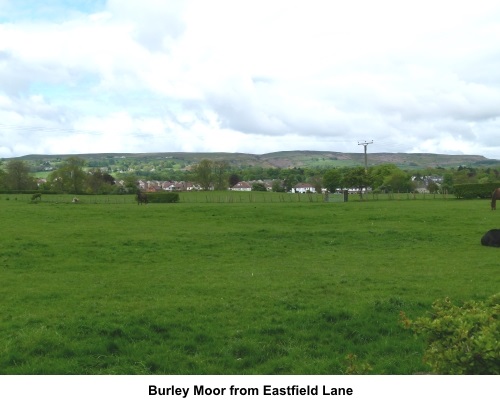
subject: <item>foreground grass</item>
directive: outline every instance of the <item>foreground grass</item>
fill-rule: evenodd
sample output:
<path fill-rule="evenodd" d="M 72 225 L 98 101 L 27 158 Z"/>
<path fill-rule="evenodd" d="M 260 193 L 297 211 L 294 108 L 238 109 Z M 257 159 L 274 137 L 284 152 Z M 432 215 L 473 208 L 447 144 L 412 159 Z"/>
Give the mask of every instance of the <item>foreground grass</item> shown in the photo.
<path fill-rule="evenodd" d="M 163 205 L 138 206 L 131 200 L 108 200 L 109 205 L 86 197 L 79 205 L 46 201 L 33 205 L 20 198 L 0 199 L 0 218 L 2 225 L 0 258 L 2 309 L 0 316 L 0 373 L 11 374 L 342 374 L 347 370 L 346 355 L 355 354 L 360 364 L 369 364 L 375 374 L 408 374 L 427 371 L 422 363 L 423 342 L 398 325 L 398 314 L 403 309 L 410 318 L 426 313 L 435 299 L 447 296 L 457 302 L 470 299 L 483 299 L 499 291 L 498 250 L 480 246 L 479 239 L 486 230 L 497 227 L 498 217 L 484 201 L 434 200 L 371 201 L 340 204 L 313 202 L 268 202 L 232 204 L 198 202 Z"/>

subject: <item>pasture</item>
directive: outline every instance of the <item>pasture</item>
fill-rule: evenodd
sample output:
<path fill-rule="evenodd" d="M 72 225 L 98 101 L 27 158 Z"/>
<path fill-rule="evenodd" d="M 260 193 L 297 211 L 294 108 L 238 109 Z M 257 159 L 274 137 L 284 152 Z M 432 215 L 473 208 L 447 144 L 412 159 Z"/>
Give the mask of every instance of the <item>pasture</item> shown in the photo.
<path fill-rule="evenodd" d="M 424 341 L 399 325 L 399 312 L 404 310 L 411 319 L 426 313 L 436 299 L 448 297 L 456 304 L 471 299 L 482 300 L 500 291 L 499 250 L 480 245 L 481 236 L 490 228 L 500 228 L 500 212 L 490 210 L 489 201 L 474 200 L 402 198 L 328 203 L 302 196 L 300 201 L 287 196 L 282 200 L 270 200 L 271 193 L 232 194 L 196 193 L 182 195 L 181 203 L 137 205 L 132 196 L 79 196 L 80 204 L 72 204 L 70 196 L 43 196 L 41 202 L 30 203 L 30 196 L 0 196 L 0 299 L 0 373 L 9 374 L 342 374 L 357 370 L 377 374 L 412 374 L 428 371 L 422 361 Z"/>

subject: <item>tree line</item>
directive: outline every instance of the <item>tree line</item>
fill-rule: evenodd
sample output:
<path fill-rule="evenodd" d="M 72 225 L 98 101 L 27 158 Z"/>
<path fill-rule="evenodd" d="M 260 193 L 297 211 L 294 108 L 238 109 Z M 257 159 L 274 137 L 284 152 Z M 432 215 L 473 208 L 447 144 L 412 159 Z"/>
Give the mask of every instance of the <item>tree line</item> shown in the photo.
<path fill-rule="evenodd" d="M 38 184 L 37 180 L 30 172 L 30 167 L 25 161 L 19 160 L 9 160 L 4 167 L 0 167 L 0 190 L 9 191 L 28 191 L 33 190 L 60 193 L 87 194 L 109 194 L 116 191 L 116 183 L 115 178 L 107 173 L 103 172 L 99 169 L 93 168 L 87 171 L 84 170 L 85 162 L 82 158 L 70 157 L 62 162 L 58 168 L 50 173 L 45 183 Z"/>
<path fill-rule="evenodd" d="M 500 178 L 500 168 L 483 168 L 461 167 L 448 169 L 442 168 L 432 168 L 420 170 L 404 170 L 393 164 L 384 164 L 371 166 L 366 169 L 360 166 L 324 169 L 296 167 L 292 168 L 238 167 L 232 166 L 228 161 L 203 159 L 198 163 L 184 170 L 177 170 L 171 178 L 166 177 L 171 171 L 164 173 L 148 173 L 149 179 L 196 182 L 203 190 L 225 190 L 241 181 L 266 180 L 272 181 L 272 190 L 276 192 L 284 192 L 292 190 L 297 183 L 310 183 L 316 190 L 325 189 L 332 193 L 338 189 L 354 188 L 361 189 L 369 187 L 376 192 L 412 192 L 419 188 L 425 188 L 430 192 L 447 192 L 452 193 L 454 184 L 499 182 Z M 83 158 L 69 157 L 61 162 L 47 177 L 46 182 L 38 184 L 27 162 L 15 159 L 6 161 L 0 168 L 0 191 L 16 191 L 35 190 L 59 193 L 90 194 L 135 193 L 138 179 L 147 179 L 142 172 L 117 173 L 114 176 L 94 166 L 89 167 Z M 265 191 L 261 183 L 254 183 L 254 189 Z M 432 179 L 440 178 L 438 182 Z"/>

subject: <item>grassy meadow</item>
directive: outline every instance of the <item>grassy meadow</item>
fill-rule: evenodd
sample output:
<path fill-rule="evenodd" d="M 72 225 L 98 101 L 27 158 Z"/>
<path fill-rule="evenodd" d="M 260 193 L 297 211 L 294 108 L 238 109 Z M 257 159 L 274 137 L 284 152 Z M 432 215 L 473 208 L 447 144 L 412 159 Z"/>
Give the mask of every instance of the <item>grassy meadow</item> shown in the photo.
<path fill-rule="evenodd" d="M 72 196 L 43 196 L 40 203 L 30 203 L 30 196 L 0 195 L 0 298 L 0 374 L 341 374 L 356 371 L 378 374 L 411 374 L 428 372 L 422 361 L 424 341 L 399 325 L 399 313 L 404 310 L 411 319 L 426 313 L 436 299 L 450 297 L 455 304 L 472 299 L 482 300 L 500 291 L 499 249 L 480 246 L 480 237 L 490 228 L 500 228 L 500 212 L 490 210 L 488 201 L 447 198 L 369 198 L 360 203 L 354 195 L 348 203 L 325 203 L 319 198 L 283 196 L 280 200 L 275 193 L 183 193 L 179 204 L 136 205 L 132 196 L 81 196 L 79 205 L 70 203 Z"/>

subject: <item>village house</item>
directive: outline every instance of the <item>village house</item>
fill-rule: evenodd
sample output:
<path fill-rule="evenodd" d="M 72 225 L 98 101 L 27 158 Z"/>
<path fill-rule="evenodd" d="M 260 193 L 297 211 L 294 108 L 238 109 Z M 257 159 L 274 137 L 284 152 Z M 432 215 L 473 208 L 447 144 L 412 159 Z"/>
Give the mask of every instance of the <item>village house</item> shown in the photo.
<path fill-rule="evenodd" d="M 311 193 L 315 193 L 316 191 L 314 186 L 308 183 L 298 183 L 292 188 L 291 192 L 294 193 L 307 193 L 307 192 Z"/>
<path fill-rule="evenodd" d="M 231 186 L 230 190 L 235 191 L 251 191 L 252 189 L 252 187 L 250 183 L 244 181 L 240 181 L 232 187 Z"/>
<path fill-rule="evenodd" d="M 162 183 L 162 190 L 167 191 L 177 191 L 179 190 L 176 184 L 172 182 L 166 181 Z"/>
<path fill-rule="evenodd" d="M 38 179 L 36 180 L 38 188 L 39 187 L 43 185 L 43 184 L 47 183 L 47 179 L 43 178 Z"/>
<path fill-rule="evenodd" d="M 194 191 L 201 190 L 201 187 L 198 185 L 190 182 L 180 181 L 181 182 L 161 181 L 152 180 L 150 181 L 138 180 L 137 185 L 140 190 L 149 192 L 168 191 L 170 192 L 175 191 Z"/>

